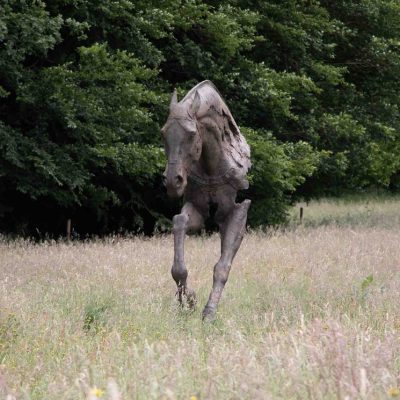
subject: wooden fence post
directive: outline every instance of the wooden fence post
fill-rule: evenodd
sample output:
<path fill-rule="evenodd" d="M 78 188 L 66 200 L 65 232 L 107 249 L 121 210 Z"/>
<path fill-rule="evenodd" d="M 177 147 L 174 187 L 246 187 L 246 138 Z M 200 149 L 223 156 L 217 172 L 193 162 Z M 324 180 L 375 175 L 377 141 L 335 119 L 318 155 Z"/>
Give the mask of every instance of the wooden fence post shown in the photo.
<path fill-rule="evenodd" d="M 303 214 L 304 212 L 303 207 L 300 207 L 300 224 L 302 224 L 303 220 Z"/>
<path fill-rule="evenodd" d="M 67 219 L 66 234 L 68 242 L 69 241 L 71 241 L 71 219 Z"/>

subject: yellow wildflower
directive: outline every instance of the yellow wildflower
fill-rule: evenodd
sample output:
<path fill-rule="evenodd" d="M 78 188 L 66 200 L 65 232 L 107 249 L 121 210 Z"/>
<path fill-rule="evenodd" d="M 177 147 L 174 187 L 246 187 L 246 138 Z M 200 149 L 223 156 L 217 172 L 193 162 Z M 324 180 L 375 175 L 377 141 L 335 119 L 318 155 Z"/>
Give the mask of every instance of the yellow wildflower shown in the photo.
<path fill-rule="evenodd" d="M 198 400 L 197 396 L 194 396 L 194 395 L 190 397 L 190 400 Z"/>
<path fill-rule="evenodd" d="M 390 397 L 396 397 L 400 395 L 400 388 L 396 387 L 392 387 L 390 388 L 389 388 L 388 392 L 387 392 Z"/>
<path fill-rule="evenodd" d="M 96 387 L 93 387 L 91 390 L 91 395 L 96 396 L 94 397 L 99 398 L 103 396 L 104 392 L 104 391 Z"/>

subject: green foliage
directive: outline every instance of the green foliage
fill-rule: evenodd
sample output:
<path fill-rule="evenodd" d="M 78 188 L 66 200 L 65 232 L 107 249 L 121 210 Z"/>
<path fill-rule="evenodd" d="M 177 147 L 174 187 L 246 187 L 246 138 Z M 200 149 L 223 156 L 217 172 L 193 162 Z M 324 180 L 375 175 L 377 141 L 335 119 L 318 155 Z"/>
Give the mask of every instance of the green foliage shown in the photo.
<path fill-rule="evenodd" d="M 14 314 L 5 312 L 3 312 L 0 318 L 0 356 L 3 358 L 8 350 L 16 341 L 20 333 L 21 329 L 21 325 L 18 320 Z"/>
<path fill-rule="evenodd" d="M 60 31 L 63 21 L 62 17 L 59 15 L 52 17 L 46 9 L 46 5 L 44 1 L 14 0 L 4 0 L 2 3 L 2 11 L 0 14 L 0 68 L 2 80 L 1 85 L 6 91 L 15 87 L 19 80 L 24 79 L 27 72 L 24 67 L 24 63 L 29 60 L 45 57 L 48 53 L 61 39 Z"/>
<path fill-rule="evenodd" d="M 74 218 L 77 231 L 102 233 L 123 230 L 152 232 L 155 226 L 163 226 L 176 209 L 168 201 L 160 184 L 164 161 L 159 130 L 166 117 L 169 97 L 174 86 L 182 94 L 200 80 L 211 79 L 223 94 L 235 118 L 249 139 L 253 153 L 252 185 L 248 194 L 253 200 L 250 222 L 254 225 L 276 224 L 285 219 L 287 207 L 297 195 L 309 197 L 371 187 L 400 189 L 400 109 L 400 4 L 395 0 L 286 1 L 234 0 L 213 1 L 152 0 L 100 2 L 93 0 L 4 0 L 0 14 L 0 218 L 2 229 L 26 234 L 39 231 L 63 232 L 66 218 Z"/>
<path fill-rule="evenodd" d="M 363 279 L 363 281 L 361 283 L 361 290 L 364 292 L 373 282 L 373 276 L 372 274 Z"/>
<path fill-rule="evenodd" d="M 312 148 L 309 144 L 301 141 L 296 143 L 279 143 L 270 133 L 266 133 L 262 136 L 256 131 L 246 129 L 244 132 L 249 141 L 251 147 L 253 164 L 251 179 L 251 191 L 250 195 L 253 201 L 249 216 L 249 221 L 253 226 L 266 225 L 275 225 L 280 223 L 286 218 L 287 212 L 287 206 L 290 201 L 289 195 L 294 193 L 297 187 L 304 182 L 305 178 L 314 172 L 319 158 Z"/>
<path fill-rule="evenodd" d="M 112 307 L 112 300 L 105 298 L 94 298 L 84 307 L 83 324 L 83 330 L 87 332 L 95 333 L 99 333 L 105 326 L 107 322 L 108 313 Z"/>

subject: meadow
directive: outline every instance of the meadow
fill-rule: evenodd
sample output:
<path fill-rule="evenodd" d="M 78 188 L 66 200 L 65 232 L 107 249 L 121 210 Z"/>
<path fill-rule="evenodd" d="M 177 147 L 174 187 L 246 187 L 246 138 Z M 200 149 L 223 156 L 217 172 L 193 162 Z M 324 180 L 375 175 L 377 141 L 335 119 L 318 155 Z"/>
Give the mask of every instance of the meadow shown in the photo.
<path fill-rule="evenodd" d="M 212 269 L 219 256 L 219 239 L 217 235 L 187 238 L 186 258 L 191 286 L 197 291 L 199 305 L 194 313 L 178 307 L 170 271 L 173 249 L 172 235 L 126 238 L 118 237 L 82 242 L 49 241 L 38 244 L 25 240 L 0 240 L 0 397 L 9 399 L 198 399 L 386 399 L 400 395 L 400 198 L 343 201 L 326 200 L 296 206 L 292 212 L 292 222 L 285 229 L 247 234 L 236 258 L 220 304 L 217 320 L 212 324 L 202 324 L 201 312 L 212 284 Z M 305 207 L 303 225 L 297 224 L 299 206 Z"/>

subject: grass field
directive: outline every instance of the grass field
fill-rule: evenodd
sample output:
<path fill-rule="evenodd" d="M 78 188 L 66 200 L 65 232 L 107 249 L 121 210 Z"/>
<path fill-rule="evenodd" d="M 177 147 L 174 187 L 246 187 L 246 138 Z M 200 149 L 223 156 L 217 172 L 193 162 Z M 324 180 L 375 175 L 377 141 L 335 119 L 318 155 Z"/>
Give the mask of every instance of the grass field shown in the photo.
<path fill-rule="evenodd" d="M 373 228 L 378 226 L 386 228 L 400 228 L 400 196 L 394 196 L 372 195 L 371 194 L 364 196 L 346 196 L 341 199 L 324 199 L 320 201 L 314 201 L 309 204 L 305 203 L 299 203 L 290 211 L 290 222 L 295 225 L 299 223 L 299 208 L 303 207 L 303 224 L 307 227 L 314 227 L 335 224 L 339 226 L 368 227 Z"/>
<path fill-rule="evenodd" d="M 365 204 L 327 201 L 305 206 L 304 225 L 270 233 L 251 233 L 246 236 L 235 262 L 221 301 L 218 317 L 213 325 L 201 323 L 201 312 L 211 286 L 212 268 L 219 255 L 219 236 L 188 238 L 186 248 L 189 278 L 198 295 L 200 307 L 194 313 L 178 309 L 174 296 L 175 288 L 170 273 L 173 252 L 171 235 L 152 238 L 111 238 L 107 240 L 72 244 L 49 242 L 37 245 L 24 241 L 0 241 L 0 364 L 0 398 L 15 399 L 223 399 L 386 399 L 400 395 L 400 201 L 393 199 Z M 293 222 L 297 216 L 298 206 L 293 210 Z"/>

